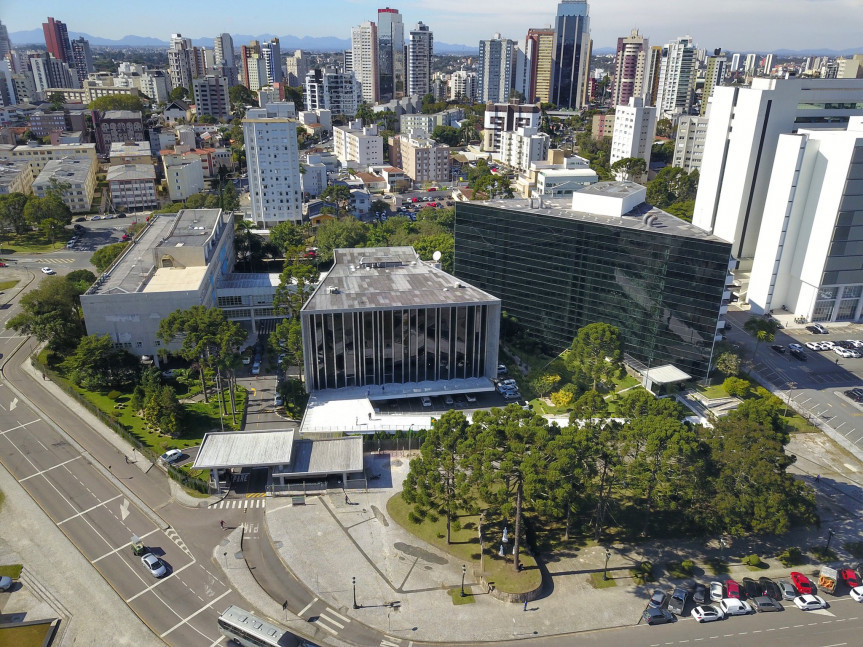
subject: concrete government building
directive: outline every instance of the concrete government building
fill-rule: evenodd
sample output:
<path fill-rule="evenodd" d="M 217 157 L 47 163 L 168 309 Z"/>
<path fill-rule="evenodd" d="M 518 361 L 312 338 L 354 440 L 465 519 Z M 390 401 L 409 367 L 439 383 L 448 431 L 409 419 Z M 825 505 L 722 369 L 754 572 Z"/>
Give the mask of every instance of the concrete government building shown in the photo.
<path fill-rule="evenodd" d="M 707 377 L 715 341 L 720 340 L 730 294 L 731 244 L 644 202 L 646 188 L 630 182 L 601 182 L 561 199 L 499 200 L 456 204 L 455 241 L 455 276 L 501 297 L 503 309 L 556 353 L 570 346 L 580 327 L 599 321 L 619 327 L 628 364 L 642 372 L 668 363 L 696 379 Z"/>

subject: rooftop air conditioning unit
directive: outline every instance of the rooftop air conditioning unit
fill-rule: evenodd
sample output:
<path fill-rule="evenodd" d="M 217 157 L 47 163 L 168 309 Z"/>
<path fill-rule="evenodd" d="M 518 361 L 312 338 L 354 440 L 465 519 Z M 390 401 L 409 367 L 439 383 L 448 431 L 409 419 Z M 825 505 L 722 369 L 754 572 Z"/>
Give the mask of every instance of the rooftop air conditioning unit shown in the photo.
<path fill-rule="evenodd" d="M 338 287 L 334 286 L 328 286 L 327 289 L 327 293 L 330 294 L 337 294 L 340 292 L 339 291 Z"/>

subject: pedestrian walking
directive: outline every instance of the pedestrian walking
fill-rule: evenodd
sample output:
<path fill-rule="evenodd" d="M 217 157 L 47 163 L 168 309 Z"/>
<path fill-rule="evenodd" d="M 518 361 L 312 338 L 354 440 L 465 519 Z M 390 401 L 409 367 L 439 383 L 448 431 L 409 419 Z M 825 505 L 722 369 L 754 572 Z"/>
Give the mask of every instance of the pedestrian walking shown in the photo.
<path fill-rule="evenodd" d="M 815 480 L 816 482 L 820 482 L 820 474 L 818 474 L 817 476 L 816 474 Z"/>
<path fill-rule="evenodd" d="M 47 378 L 45 373 L 42 373 L 42 379 L 44 380 L 48 379 Z"/>
<path fill-rule="evenodd" d="M 222 520 L 220 520 L 220 526 L 223 530 L 225 526 L 225 524 L 223 520 Z"/>
<path fill-rule="evenodd" d="M 345 504 L 348 505 L 349 505 L 349 498 L 347 494 L 345 492 Z"/>
<path fill-rule="evenodd" d="M 524 603 L 523 610 L 525 612 L 527 611 L 527 607 L 528 603 L 527 598 Z"/>
<path fill-rule="evenodd" d="M 128 456 L 124 455 L 124 459 L 126 464 L 130 463 L 129 462 Z"/>

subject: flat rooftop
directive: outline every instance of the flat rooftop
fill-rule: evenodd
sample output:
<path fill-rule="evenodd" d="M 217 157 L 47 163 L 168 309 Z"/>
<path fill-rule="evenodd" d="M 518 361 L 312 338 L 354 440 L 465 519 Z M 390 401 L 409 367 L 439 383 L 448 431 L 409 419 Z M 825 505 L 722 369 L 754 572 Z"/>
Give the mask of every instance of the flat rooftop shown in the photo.
<path fill-rule="evenodd" d="M 456 202 L 456 215 L 460 208 L 465 208 L 476 204 L 509 211 L 514 211 L 594 223 L 610 226 L 625 228 L 726 243 L 723 239 L 713 235 L 656 207 L 643 203 L 621 217 L 615 217 L 572 210 L 572 195 L 555 199 L 543 196 L 542 206 L 538 206 L 539 201 L 534 199 L 532 207 L 530 199 L 499 199 L 466 203 Z M 656 217 L 652 224 L 645 224 L 647 215 Z M 622 199 L 628 194 L 609 194 Z M 583 190 L 588 191 L 598 185 L 590 185 Z M 596 191 L 602 194 L 603 188 Z"/>
<path fill-rule="evenodd" d="M 334 249 L 334 265 L 303 308 L 303 312 L 349 311 L 478 304 L 497 302 L 497 298 L 454 277 L 421 260 L 412 247 L 377 247 L 373 248 Z"/>
<path fill-rule="evenodd" d="M 13 162 L 6 160 L 0 160 L 0 186 L 9 186 L 17 179 L 20 174 L 29 172 L 29 163 L 24 161 L 20 162 Z"/>
<path fill-rule="evenodd" d="M 157 246 L 161 247 L 188 246 L 203 246 L 211 236 L 222 213 L 220 209 L 184 209 L 177 213 L 175 226 L 162 244 Z"/>
<path fill-rule="evenodd" d="M 90 174 L 92 168 L 95 163 L 92 159 L 84 157 L 85 158 L 65 158 L 48 161 L 34 182 L 34 186 L 38 186 L 43 184 L 47 184 L 54 180 L 61 182 L 67 182 L 71 184 L 81 184 L 85 182 Z"/>
<path fill-rule="evenodd" d="M 156 269 L 149 281 L 143 286 L 141 292 L 147 293 L 185 291 L 196 291 L 200 286 L 208 269 L 208 266 L 194 266 L 185 268 L 168 267 Z"/>
<path fill-rule="evenodd" d="M 116 181 L 149 180 L 155 180 L 155 168 L 149 164 L 121 164 L 109 168 L 106 177 L 107 182 Z"/>
<path fill-rule="evenodd" d="M 235 467 L 271 466 L 291 463 L 294 441 L 294 430 L 278 430 L 276 431 L 227 432 L 209 433 L 205 435 L 194 463 L 193 469 L 223 469 Z"/>

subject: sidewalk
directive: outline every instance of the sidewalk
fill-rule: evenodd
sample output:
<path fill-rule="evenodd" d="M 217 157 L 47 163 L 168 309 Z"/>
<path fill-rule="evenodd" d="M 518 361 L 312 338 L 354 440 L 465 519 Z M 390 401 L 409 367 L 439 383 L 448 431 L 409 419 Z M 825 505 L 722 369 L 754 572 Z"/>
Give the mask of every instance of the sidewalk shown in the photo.
<path fill-rule="evenodd" d="M 388 634 L 407 639 L 446 642 L 493 640 L 584 631 L 637 624 L 652 589 L 721 579 L 751 577 L 787 578 L 790 570 L 771 557 L 787 546 L 806 548 L 825 544 L 828 527 L 836 533 L 830 546 L 848 563 L 853 559 L 841 549 L 844 542 L 857 540 L 863 530 L 859 515 L 863 505 L 863 464 L 820 434 L 797 434 L 788 451 L 809 456 L 796 464 L 794 471 L 816 488 L 822 528 L 800 528 L 782 537 L 735 540 L 726 537 L 725 555 L 739 557 L 755 553 L 768 563 L 767 569 L 752 569 L 738 562 L 729 564 L 729 573 L 717 576 L 705 571 L 706 561 L 723 553 L 718 537 L 700 541 L 655 540 L 639 545 L 612 545 L 608 573 L 618 586 L 595 591 L 588 580 L 590 572 L 602 572 L 605 561 L 604 547 L 578 548 L 545 561 L 550 581 L 540 598 L 528 604 L 527 614 L 520 605 L 505 603 L 485 593 L 469 569 L 464 588 L 474 593 L 475 604 L 454 606 L 446 590 L 461 587 L 461 563 L 410 535 L 388 518 L 385 502 L 399 489 L 407 471 L 407 460 L 385 454 L 365 457 L 374 472 L 392 475 L 392 487 L 370 489 L 368 493 L 349 492 L 350 506 L 341 493 L 309 499 L 306 506 L 292 507 L 288 499 L 271 499 L 265 516 L 272 539 L 281 543 L 279 552 L 294 574 L 333 608 Z M 641 587 L 633 582 L 628 570 L 641 559 L 653 562 L 657 581 Z M 694 580 L 671 580 L 665 564 L 686 559 L 697 562 Z M 357 597 L 362 609 L 352 610 L 351 577 L 357 577 Z M 812 575 L 819 565 L 812 561 L 794 569 Z M 389 605 L 394 601 L 401 602 L 398 610 Z M 232 577 L 232 584 L 243 590 Z"/>

